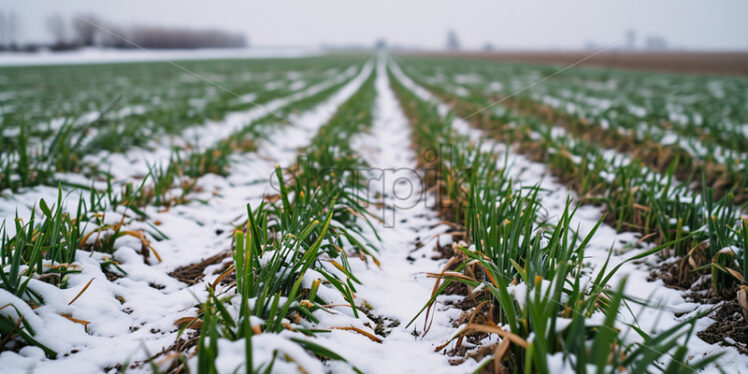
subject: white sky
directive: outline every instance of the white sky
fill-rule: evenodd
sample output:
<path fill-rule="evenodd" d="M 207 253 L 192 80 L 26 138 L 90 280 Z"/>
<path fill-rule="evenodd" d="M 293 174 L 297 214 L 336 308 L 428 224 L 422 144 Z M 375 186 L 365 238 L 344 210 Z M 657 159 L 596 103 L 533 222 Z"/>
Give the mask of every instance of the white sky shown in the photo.
<path fill-rule="evenodd" d="M 43 21 L 51 14 L 58 13 L 70 18 L 70 12 L 97 14 L 103 19 L 123 25 L 140 24 L 203 28 L 217 27 L 246 33 L 253 46 L 317 46 L 321 44 L 372 44 L 377 38 L 384 38 L 391 44 L 439 48 L 444 45 L 446 32 L 450 28 L 456 31 L 465 48 L 478 48 L 488 41 L 498 48 L 549 48 L 580 49 L 588 40 L 602 46 L 622 40 L 626 29 L 641 31 L 637 43 L 640 47 L 647 35 L 664 36 L 671 47 L 717 50 L 748 50 L 748 0 L 584 0 L 562 1 L 518 0 L 505 1 L 471 0 L 282 0 L 249 1 L 245 0 L 1 0 L 0 11 L 14 11 L 21 20 L 23 40 L 46 41 L 50 38 Z"/>

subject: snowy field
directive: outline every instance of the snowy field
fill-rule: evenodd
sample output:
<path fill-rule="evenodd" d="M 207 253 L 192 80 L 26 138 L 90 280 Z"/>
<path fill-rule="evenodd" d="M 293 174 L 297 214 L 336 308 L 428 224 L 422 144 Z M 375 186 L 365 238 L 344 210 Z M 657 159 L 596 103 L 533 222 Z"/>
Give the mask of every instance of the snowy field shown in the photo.
<path fill-rule="evenodd" d="M 554 71 L 551 67 L 461 59 L 380 55 L 323 55 L 316 50 L 261 51 L 83 52 L 48 56 L 0 55 L 0 238 L 0 372 L 335 373 L 547 373 L 598 372 L 711 373 L 748 371 L 748 218 L 748 79 L 586 69 L 575 69 L 533 85 Z"/>
<path fill-rule="evenodd" d="M 156 61 L 174 60 L 178 61 L 198 59 L 235 59 L 258 58 L 291 58 L 318 55 L 323 54 L 322 50 L 311 48 L 269 48 L 255 47 L 251 49 L 219 49 L 215 48 L 198 50 L 192 49 L 187 50 L 171 49 L 160 50 L 156 49 L 141 50 L 135 49 L 115 49 L 83 48 L 78 50 L 58 52 L 44 51 L 32 53 L 20 52 L 5 52 L 0 55 L 0 66 L 19 66 L 42 65 L 110 63 Z"/>

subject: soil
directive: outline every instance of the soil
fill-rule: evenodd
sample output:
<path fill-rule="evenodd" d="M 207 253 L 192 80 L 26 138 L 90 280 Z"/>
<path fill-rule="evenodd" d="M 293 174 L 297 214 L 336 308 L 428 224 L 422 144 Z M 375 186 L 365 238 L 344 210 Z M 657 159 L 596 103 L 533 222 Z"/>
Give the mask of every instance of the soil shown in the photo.
<path fill-rule="evenodd" d="M 723 303 L 719 305 L 710 317 L 717 320 L 704 330 L 697 333 L 698 337 L 711 344 L 719 343 L 724 346 L 731 346 L 736 348 L 740 353 L 748 355 L 748 329 L 748 323 L 743 316 L 741 308 L 735 300 L 731 300 Z"/>
<path fill-rule="evenodd" d="M 225 258 L 229 256 L 230 252 L 223 252 L 205 259 L 199 262 L 193 264 L 180 267 L 169 273 L 170 276 L 189 285 L 195 284 L 203 278 L 205 269 L 209 266 L 219 263 Z"/>
<path fill-rule="evenodd" d="M 383 337 L 387 337 L 396 326 L 397 328 L 400 324 L 399 320 L 386 317 L 378 315 L 376 315 L 369 310 L 358 308 L 363 312 L 375 323 L 375 326 L 368 326 L 374 331 L 376 335 Z"/>
<path fill-rule="evenodd" d="M 407 55 L 447 57 L 546 64 L 581 65 L 605 68 L 660 71 L 672 72 L 744 76 L 748 75 L 748 53 L 742 52 L 683 52 L 673 51 L 669 52 L 617 51 L 604 52 L 591 56 L 596 51 L 523 51 L 501 52 L 414 52 L 401 53 Z"/>
<path fill-rule="evenodd" d="M 183 336 L 179 338 L 177 342 L 168 347 L 164 348 L 159 352 L 147 359 L 132 363 L 126 368 L 134 369 L 147 367 L 151 362 L 158 362 L 160 358 L 165 359 L 174 354 L 186 354 L 187 351 L 196 346 L 199 340 L 199 331 L 186 331 Z M 184 365 L 181 359 L 172 359 L 170 366 L 164 371 L 167 373 L 188 373 L 189 371 Z M 114 370 L 117 372 L 122 372 L 122 364 L 117 364 L 117 365 L 104 369 L 105 373 Z"/>
<path fill-rule="evenodd" d="M 704 330 L 697 332 L 697 336 L 708 343 L 734 347 L 742 354 L 748 355 L 748 324 L 736 299 L 726 301 L 721 297 L 715 294 L 711 287 L 711 275 L 697 272 L 690 271 L 690 266 L 683 261 L 671 261 L 651 271 L 649 280 L 661 279 L 669 287 L 685 291 L 685 298 L 689 301 L 704 304 L 716 304 L 709 317 L 716 321 Z M 731 294 L 735 294 L 736 289 L 727 291 Z"/>
<path fill-rule="evenodd" d="M 684 261 L 678 260 L 679 261 L 661 262 L 659 266 L 651 271 L 648 280 L 653 281 L 661 278 L 667 287 L 683 290 L 691 290 L 693 286 L 697 284 L 697 282 L 702 275 L 701 273 L 690 271 L 691 269 L 690 265 Z M 699 291 L 698 289 L 694 289 L 691 291 Z"/>

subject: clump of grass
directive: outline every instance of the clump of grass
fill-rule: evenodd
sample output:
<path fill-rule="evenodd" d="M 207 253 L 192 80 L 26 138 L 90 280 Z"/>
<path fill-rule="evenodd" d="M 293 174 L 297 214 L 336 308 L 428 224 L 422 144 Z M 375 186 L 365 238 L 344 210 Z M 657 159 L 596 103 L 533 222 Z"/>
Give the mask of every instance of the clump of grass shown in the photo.
<path fill-rule="evenodd" d="M 52 171 L 46 162 L 46 158 L 39 152 L 34 151 L 29 141 L 25 123 L 20 123 L 20 131 L 16 142 L 8 147 L 5 151 L 2 158 L 3 162 L 2 173 L 0 176 L 0 191 L 6 189 L 10 189 L 15 192 L 21 187 L 32 186 L 47 182 L 51 180 L 53 169 Z"/>
<path fill-rule="evenodd" d="M 53 350 L 38 341 L 33 337 L 36 333 L 30 323 L 26 320 L 24 316 L 14 304 L 7 304 L 0 307 L 0 322 L 0 350 L 13 339 L 18 337 L 28 344 L 41 348 L 44 352 L 46 356 L 53 359 L 56 358 L 57 353 Z M 15 311 L 16 317 L 11 316 Z"/>

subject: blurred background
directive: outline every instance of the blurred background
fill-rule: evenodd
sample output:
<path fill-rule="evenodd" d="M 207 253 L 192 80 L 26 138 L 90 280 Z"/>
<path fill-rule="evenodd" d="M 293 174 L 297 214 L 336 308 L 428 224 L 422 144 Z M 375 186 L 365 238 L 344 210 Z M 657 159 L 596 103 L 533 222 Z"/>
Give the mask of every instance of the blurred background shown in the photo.
<path fill-rule="evenodd" d="M 572 63 L 591 55 L 584 63 L 629 67 L 648 67 L 698 71 L 709 70 L 746 73 L 748 44 L 748 2 L 738 0 L 664 1 L 626 0 L 601 1 L 581 0 L 567 2 L 466 0 L 462 1 L 392 0 L 357 2 L 338 0 L 287 0 L 267 2 L 228 0 L 207 1 L 191 0 L 127 1 L 101 0 L 4 0 L 0 5 L 0 62 L 27 61 L 34 53 L 48 59 L 52 53 L 86 52 L 137 49 L 235 49 L 235 54 L 260 53 L 270 54 L 386 49 L 408 53 L 472 54 L 481 57 L 537 62 Z"/>

